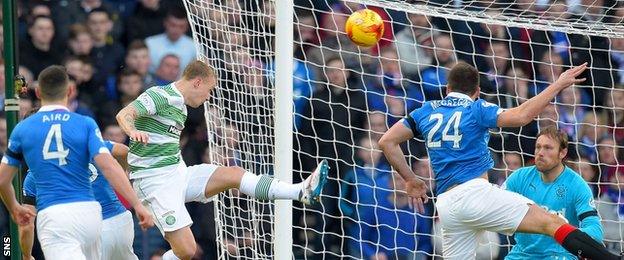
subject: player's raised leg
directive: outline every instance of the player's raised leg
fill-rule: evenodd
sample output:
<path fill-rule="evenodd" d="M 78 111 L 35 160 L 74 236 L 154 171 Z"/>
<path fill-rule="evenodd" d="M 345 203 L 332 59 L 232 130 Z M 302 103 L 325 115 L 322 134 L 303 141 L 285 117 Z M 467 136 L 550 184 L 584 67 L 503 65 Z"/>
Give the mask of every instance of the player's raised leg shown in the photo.
<path fill-rule="evenodd" d="M 170 232 L 165 232 L 165 238 L 169 243 L 172 249 L 163 254 L 162 260 L 167 260 L 190 259 L 194 256 L 196 250 L 196 244 L 192 233 L 189 226 Z"/>
<path fill-rule="evenodd" d="M 257 175 L 245 170 L 240 167 L 221 167 L 214 165 L 204 164 L 188 167 L 188 173 L 190 176 L 187 191 L 186 202 L 190 201 L 207 202 L 209 198 L 221 192 L 234 188 L 239 189 L 242 193 L 257 199 L 264 200 L 269 200 L 284 199 L 297 200 L 309 205 L 318 202 L 320 194 L 327 180 L 328 168 L 327 160 L 323 160 L 311 174 L 307 179 L 300 183 L 292 184 L 283 182 L 268 175 Z"/>
<path fill-rule="evenodd" d="M 569 224 L 562 218 L 557 215 L 549 213 L 542 208 L 536 205 L 530 205 L 527 213 L 518 227 L 517 231 L 527 233 L 536 233 L 548 235 L 552 237 L 567 250 L 576 256 L 592 259 L 620 259 L 619 257 L 612 254 L 601 244 L 577 228 Z"/>

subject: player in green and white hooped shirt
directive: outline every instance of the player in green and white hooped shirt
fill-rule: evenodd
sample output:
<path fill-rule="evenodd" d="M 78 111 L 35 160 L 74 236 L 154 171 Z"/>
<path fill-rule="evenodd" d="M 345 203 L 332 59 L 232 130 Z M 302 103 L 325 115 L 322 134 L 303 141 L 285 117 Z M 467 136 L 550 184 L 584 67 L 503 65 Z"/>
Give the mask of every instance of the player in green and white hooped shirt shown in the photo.
<path fill-rule="evenodd" d="M 306 204 L 317 202 L 327 178 L 328 165 L 324 159 L 314 172 L 303 183 L 291 184 L 282 182 L 266 175 L 257 175 L 238 167 L 225 167 L 208 164 L 186 167 L 180 155 L 180 134 L 183 129 L 187 114 L 186 106 L 198 107 L 208 100 L 211 92 L 217 83 L 213 69 L 201 61 L 193 61 L 185 68 L 181 79 L 167 86 L 157 86 L 149 89 L 117 114 L 117 120 L 120 126 L 131 139 L 128 161 L 135 190 L 145 205 L 151 209 L 154 215 L 156 224 L 173 249 L 164 254 L 162 259 L 189 259 L 195 254 L 196 246 L 190 227 L 192 222 L 184 206 L 185 202 L 193 201 L 208 202 L 211 197 L 220 192 L 235 188 L 252 197 L 265 200 L 286 199 L 298 200 Z"/>

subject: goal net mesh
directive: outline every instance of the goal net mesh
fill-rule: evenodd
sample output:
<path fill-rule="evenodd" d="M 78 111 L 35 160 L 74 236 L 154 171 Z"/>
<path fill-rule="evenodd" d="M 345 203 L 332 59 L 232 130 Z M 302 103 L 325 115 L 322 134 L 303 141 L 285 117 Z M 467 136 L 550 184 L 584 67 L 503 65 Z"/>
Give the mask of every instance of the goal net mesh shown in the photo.
<path fill-rule="evenodd" d="M 403 189 L 404 184 L 392 171 L 377 146 L 377 141 L 387 129 L 426 100 L 439 99 L 445 95 L 446 76 L 452 65 L 461 60 L 475 66 L 481 74 L 481 98 L 505 108 L 517 106 L 541 91 L 569 66 L 589 62 L 585 82 L 563 91 L 534 122 L 524 127 L 491 130 L 490 149 L 496 164 L 489 174 L 491 182 L 500 185 L 515 168 L 532 165 L 536 134 L 545 126 L 556 125 L 569 135 L 570 144 L 567 161 L 591 186 L 605 231 L 604 243 L 618 253 L 623 243 L 624 196 L 620 196 L 624 178 L 621 149 L 624 138 L 624 29 L 622 21 L 624 10 L 618 1 L 600 0 L 476 1 L 294 0 L 293 100 L 275 100 L 275 52 L 275 9 L 282 7 L 276 0 L 184 0 L 200 60 L 208 61 L 217 71 L 218 85 L 206 107 L 206 119 L 210 140 L 209 156 L 214 164 L 242 167 L 257 174 L 273 174 L 274 152 L 274 105 L 278 102 L 293 102 L 293 182 L 304 180 L 322 159 L 330 161 L 330 176 L 319 205 L 309 207 L 293 202 L 293 257 L 297 259 L 350 258 L 424 259 L 441 256 L 441 238 L 434 204 L 436 192 L 430 192 L 432 200 L 421 214 L 409 208 Z M 219 256 L 223 258 L 270 259 L 274 256 L 272 244 L 281 237 L 275 237 L 274 203 L 255 200 L 232 190 L 219 195 L 215 205 Z M 344 34 L 344 23 L 351 12 L 367 7 L 380 14 L 386 24 L 382 41 L 372 48 L 361 48 L 353 44 Z M 435 187 L 423 141 L 415 139 L 402 147 L 415 173 L 429 181 L 429 187 Z M 479 239 L 478 259 L 494 259 L 504 256 L 513 242 L 510 237 L 485 232 Z"/>

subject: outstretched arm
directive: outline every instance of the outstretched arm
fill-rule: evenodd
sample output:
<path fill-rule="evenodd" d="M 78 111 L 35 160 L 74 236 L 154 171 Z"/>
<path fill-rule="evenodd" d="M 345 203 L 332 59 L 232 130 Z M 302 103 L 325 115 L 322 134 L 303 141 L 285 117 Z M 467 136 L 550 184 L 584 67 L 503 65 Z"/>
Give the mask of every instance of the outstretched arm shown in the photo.
<path fill-rule="evenodd" d="M 497 127 L 516 127 L 523 126 L 529 123 L 542 112 L 552 99 L 562 90 L 572 85 L 585 81 L 585 78 L 576 79 L 587 67 L 587 63 L 583 64 L 570 69 L 562 73 L 557 80 L 540 93 L 517 107 L 512 108 L 503 112 L 498 116 L 497 123 Z"/>
<path fill-rule="evenodd" d="M 427 203 L 428 199 L 426 194 L 428 189 L 424 181 L 418 178 L 413 172 L 409 166 L 401 149 L 400 144 L 414 137 L 412 130 L 405 126 L 401 120 L 394 125 L 383 135 L 379 141 L 379 145 L 388 161 L 392 166 L 406 182 L 406 193 L 411 197 L 410 202 L 411 207 L 417 207 L 418 211 L 422 213 L 424 212 L 424 203 Z"/>

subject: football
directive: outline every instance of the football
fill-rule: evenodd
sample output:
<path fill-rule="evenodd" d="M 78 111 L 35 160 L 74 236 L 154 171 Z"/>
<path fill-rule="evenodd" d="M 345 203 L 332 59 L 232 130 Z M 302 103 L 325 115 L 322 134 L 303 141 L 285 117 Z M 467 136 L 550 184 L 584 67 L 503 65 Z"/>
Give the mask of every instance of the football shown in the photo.
<path fill-rule="evenodd" d="M 357 45 L 363 47 L 371 47 L 377 44 L 377 43 L 381 38 L 384 32 L 384 24 L 380 15 L 374 11 L 369 9 L 361 9 L 350 15 L 345 24 L 345 31 L 350 40 Z"/>

